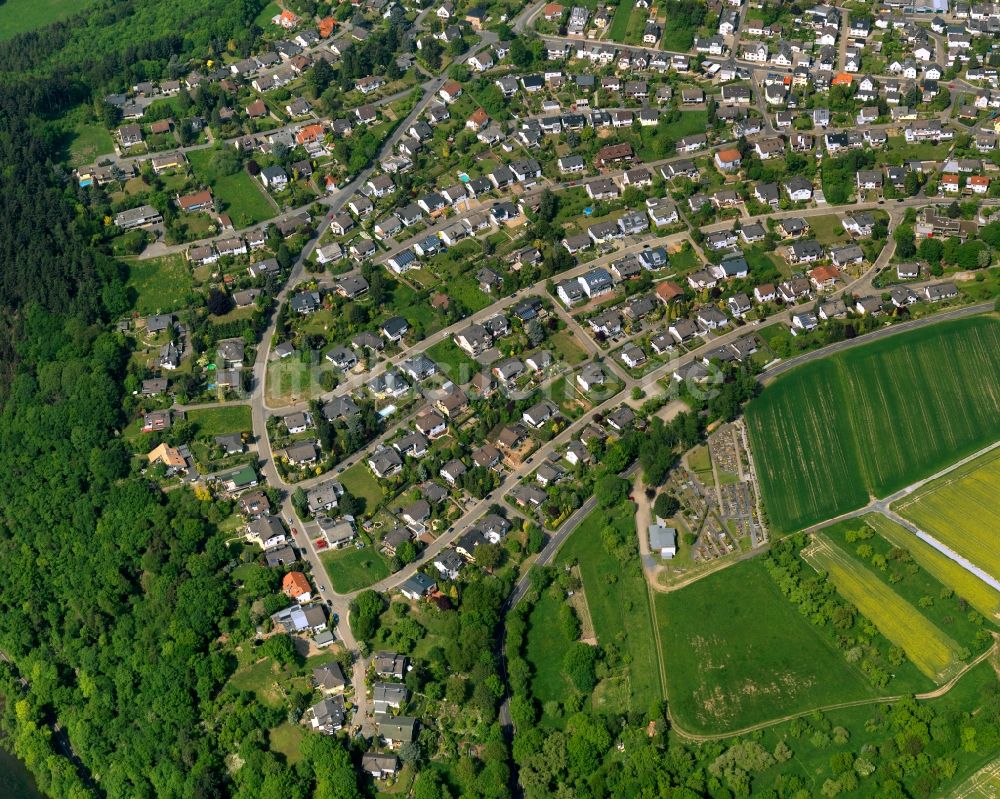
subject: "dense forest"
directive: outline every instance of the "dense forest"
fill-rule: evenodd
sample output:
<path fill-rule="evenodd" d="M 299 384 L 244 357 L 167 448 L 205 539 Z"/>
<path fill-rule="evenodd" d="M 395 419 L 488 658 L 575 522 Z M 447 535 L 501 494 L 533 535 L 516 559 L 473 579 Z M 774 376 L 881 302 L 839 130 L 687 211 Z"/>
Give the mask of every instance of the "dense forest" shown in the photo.
<path fill-rule="evenodd" d="M 0 586 L 0 699 L 8 745 L 34 772 L 43 791 L 52 798 L 349 797 L 360 796 L 351 756 L 335 739 L 311 739 L 294 768 L 268 751 L 262 707 L 249 695 L 223 688 L 234 666 L 221 643 L 225 633 L 246 627 L 228 571 L 230 558 L 216 525 L 230 509 L 184 490 L 165 494 L 130 470 L 129 455 L 118 434 L 124 425 L 122 388 L 129 352 L 126 340 L 109 323 L 127 309 L 127 297 L 117 262 L 91 247 L 95 231 L 58 166 L 59 143 L 54 120 L 71 107 L 144 75 L 162 75 L 173 62 L 214 45 L 238 47 L 237 31 L 261 9 L 258 2 L 220 2 L 207 9 L 181 1 L 164 4 L 137 1 L 98 4 L 86 15 L 0 44 L 0 426 Z"/>

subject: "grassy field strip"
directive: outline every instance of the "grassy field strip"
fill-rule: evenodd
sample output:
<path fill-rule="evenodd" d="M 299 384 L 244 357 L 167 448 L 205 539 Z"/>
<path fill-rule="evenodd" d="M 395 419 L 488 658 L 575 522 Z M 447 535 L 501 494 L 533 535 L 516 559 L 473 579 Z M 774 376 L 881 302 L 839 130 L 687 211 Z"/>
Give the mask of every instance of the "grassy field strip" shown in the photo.
<path fill-rule="evenodd" d="M 971 469 L 956 477 L 949 475 L 931 484 L 894 506 L 895 511 L 991 575 L 1000 577 L 1000 549 L 997 545 L 1000 526 L 1000 450 L 994 450 L 981 461 L 973 462 Z"/>
<path fill-rule="evenodd" d="M 959 645 L 934 625 L 920 612 L 864 567 L 852 560 L 818 534 L 815 545 L 802 553 L 807 562 L 829 574 L 839 593 L 850 602 L 883 633 L 887 639 L 901 648 L 921 672 L 938 682 L 946 681 L 962 668 L 957 656 Z"/>
<path fill-rule="evenodd" d="M 776 379 L 747 408 L 746 416 L 758 467 L 764 501 L 774 531 L 791 532 L 865 505 L 870 496 L 885 497 L 1000 437 L 1000 323 L 994 318 L 979 316 L 941 324 L 887 338 L 801 365 Z"/>
<path fill-rule="evenodd" d="M 893 545 L 908 550 L 917 563 L 940 582 L 953 590 L 987 618 L 1000 619 L 1000 593 L 941 552 L 880 513 L 873 513 L 862 517 L 875 531 Z"/>

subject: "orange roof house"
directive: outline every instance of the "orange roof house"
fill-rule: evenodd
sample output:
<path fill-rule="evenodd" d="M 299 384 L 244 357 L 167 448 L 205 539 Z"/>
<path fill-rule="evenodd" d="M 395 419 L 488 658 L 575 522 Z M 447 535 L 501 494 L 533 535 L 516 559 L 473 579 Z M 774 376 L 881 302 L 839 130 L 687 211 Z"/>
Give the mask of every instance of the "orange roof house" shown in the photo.
<path fill-rule="evenodd" d="M 481 129 L 489 123 L 489 117 L 483 108 L 479 107 L 472 113 L 467 121 L 466 126 L 477 131 Z"/>
<path fill-rule="evenodd" d="M 164 443 L 162 443 L 147 454 L 148 463 L 162 462 L 167 468 L 185 468 L 187 464 L 185 459 L 181 454 L 178 449 L 171 447 Z"/>
<path fill-rule="evenodd" d="M 672 281 L 665 281 L 657 284 L 655 291 L 658 298 L 663 302 L 667 304 L 679 297 L 683 296 L 685 290 L 679 285 Z"/>
<path fill-rule="evenodd" d="M 302 572 L 290 572 L 284 576 L 282 583 L 282 591 L 289 599 L 301 601 L 308 601 L 311 597 L 311 588 L 307 579 Z"/>
<path fill-rule="evenodd" d="M 561 17 L 564 11 L 564 7 L 560 3 L 550 2 L 544 8 L 544 18 L 549 21 L 552 21 Z"/>
<path fill-rule="evenodd" d="M 990 178 L 983 176 L 971 176 L 968 180 L 968 184 L 974 193 L 984 193 L 989 190 L 990 182 Z"/>
<path fill-rule="evenodd" d="M 285 10 L 272 18 L 272 23 L 287 29 L 293 28 L 298 24 L 299 20 L 298 16 L 289 10 Z"/>
<path fill-rule="evenodd" d="M 741 163 L 741 155 L 738 149 L 732 148 L 727 148 L 717 152 L 714 158 L 716 165 L 723 170 L 730 170 L 739 167 Z"/>
<path fill-rule="evenodd" d="M 833 266 L 822 265 L 811 270 L 808 274 L 814 285 L 817 289 L 828 288 L 833 286 L 836 281 L 840 276 L 840 270 Z"/>
<path fill-rule="evenodd" d="M 831 85 L 843 85 L 850 86 L 853 82 L 854 77 L 853 74 L 845 72 L 840 72 L 835 76 L 831 82 Z"/>
<path fill-rule="evenodd" d="M 317 141 L 323 138 L 325 134 L 325 127 L 321 124 L 309 124 L 300 129 L 296 135 L 296 143 L 301 144 Z"/>
<path fill-rule="evenodd" d="M 319 35 L 323 38 L 327 38 L 332 34 L 336 24 L 334 19 L 331 15 L 323 18 L 319 21 L 317 26 Z"/>
<path fill-rule="evenodd" d="M 208 207 L 213 204 L 212 194 L 210 190 L 204 190 L 177 197 L 177 203 L 181 210 L 188 212 L 194 211 Z"/>

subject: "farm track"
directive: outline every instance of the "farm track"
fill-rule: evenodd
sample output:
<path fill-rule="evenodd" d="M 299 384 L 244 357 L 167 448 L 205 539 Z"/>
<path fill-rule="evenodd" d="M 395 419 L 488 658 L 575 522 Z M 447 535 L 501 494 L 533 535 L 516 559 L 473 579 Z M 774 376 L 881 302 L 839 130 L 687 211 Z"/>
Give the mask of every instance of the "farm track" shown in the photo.
<path fill-rule="evenodd" d="M 896 695 L 892 696 L 868 698 L 816 707 L 759 723 L 739 729 L 722 733 L 700 734 L 690 732 L 677 725 L 671 717 L 671 729 L 681 737 L 695 743 L 702 743 L 725 740 L 768 728 L 819 712 L 824 713 L 872 704 L 889 704 L 905 699 L 909 695 Z M 939 698 L 947 694 L 960 680 L 969 671 L 1000 651 L 1000 646 L 995 637 L 994 645 L 971 661 L 946 683 L 931 691 L 914 695 L 917 700 L 930 700 Z"/>

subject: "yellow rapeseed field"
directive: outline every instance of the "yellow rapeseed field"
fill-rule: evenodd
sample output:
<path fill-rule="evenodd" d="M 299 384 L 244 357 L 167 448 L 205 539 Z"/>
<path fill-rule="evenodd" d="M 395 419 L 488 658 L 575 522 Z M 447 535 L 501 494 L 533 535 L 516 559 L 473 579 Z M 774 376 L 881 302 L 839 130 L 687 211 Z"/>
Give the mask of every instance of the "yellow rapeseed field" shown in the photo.
<path fill-rule="evenodd" d="M 816 536 L 816 545 L 803 552 L 803 556 L 813 566 L 826 572 L 841 595 L 856 607 L 890 641 L 901 648 L 920 671 L 937 682 L 942 682 L 955 674 L 961 665 L 957 656 L 959 645 L 926 618 L 920 611 L 900 596 L 874 574 L 842 552 L 821 536 Z"/>

